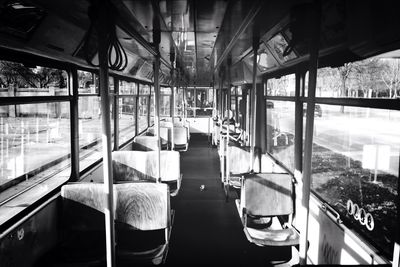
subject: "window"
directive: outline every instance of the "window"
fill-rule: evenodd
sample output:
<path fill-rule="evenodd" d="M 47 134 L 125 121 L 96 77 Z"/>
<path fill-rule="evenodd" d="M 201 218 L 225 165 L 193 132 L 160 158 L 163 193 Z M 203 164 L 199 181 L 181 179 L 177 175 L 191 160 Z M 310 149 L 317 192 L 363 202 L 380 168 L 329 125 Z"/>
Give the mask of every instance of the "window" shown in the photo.
<path fill-rule="evenodd" d="M 36 184 L 62 171 L 70 169 L 70 103 L 66 97 L 69 93 L 67 82 L 68 77 L 66 71 L 40 66 L 25 66 L 24 64 L 7 61 L 0 61 L 0 116 L 0 151 L 1 155 L 0 168 L 0 193 L 8 189 L 12 190 L 11 196 L 25 189 L 27 185 L 9 188 L 23 182 L 30 185 Z M 39 103 L 32 104 L 27 103 L 8 105 L 7 97 L 24 97 L 39 98 Z M 46 99 L 50 96 L 56 97 L 56 101 Z M 5 195 L 0 195 L 0 201 L 4 200 Z"/>
<path fill-rule="evenodd" d="M 288 47 L 288 43 L 284 36 L 280 33 L 279 33 L 273 37 L 267 42 L 267 46 L 268 46 L 270 50 L 279 61 L 280 63 L 284 63 L 290 60 L 297 58 L 296 54 L 292 51 L 286 55 L 283 54 L 287 51 L 285 51 Z"/>
<path fill-rule="evenodd" d="M 364 60 L 345 64 L 337 68 L 323 68 L 318 71 L 317 81 L 313 141 L 312 174 L 312 190 L 320 199 L 326 202 L 338 212 L 346 225 L 353 229 L 372 244 L 379 248 L 387 257 L 392 258 L 394 232 L 396 231 L 398 187 L 400 134 L 400 111 L 389 109 L 393 104 L 390 99 L 398 97 L 398 73 L 400 61 L 395 58 L 374 57 Z M 318 103 L 319 97 L 330 98 L 345 98 L 330 105 Z M 350 98 L 357 98 L 357 103 L 365 103 L 371 108 L 352 106 L 348 105 Z M 388 109 L 381 109 L 373 108 L 376 103 Z M 374 98 L 373 102 L 363 100 Z"/>
<path fill-rule="evenodd" d="M 92 93 L 95 92 L 99 92 L 98 85 L 98 78 L 95 74 L 83 71 L 78 71 L 79 96 L 78 103 L 79 131 L 79 145 L 80 149 L 79 153 L 80 163 L 80 172 L 98 160 L 102 158 L 102 137 L 101 104 L 101 99 L 98 93 Z M 113 108 L 112 101 L 110 101 L 111 134 L 113 134 Z"/>
<path fill-rule="evenodd" d="M 168 118 L 171 114 L 171 104 L 172 92 L 171 88 L 167 87 L 161 87 L 160 92 L 160 116 L 168 116 Z"/>
<path fill-rule="evenodd" d="M 187 117 L 205 117 L 212 116 L 213 102 L 214 97 L 213 96 L 213 89 L 205 88 L 197 88 L 195 89 L 189 89 L 185 90 L 186 96 L 186 101 L 187 105 L 186 107 Z"/>
<path fill-rule="evenodd" d="M 182 117 L 183 115 L 183 108 L 182 110 L 183 104 L 183 96 L 184 90 L 181 88 L 176 88 L 175 86 L 175 106 L 174 104 L 175 112 L 175 116 L 179 116 Z"/>
<path fill-rule="evenodd" d="M 295 76 L 296 75 L 292 74 L 291 75 L 287 75 L 282 77 L 278 79 L 269 79 L 267 82 L 267 95 L 270 96 L 295 96 Z"/>
<path fill-rule="evenodd" d="M 294 145 L 295 123 L 294 119 L 295 113 L 295 103 L 287 101 L 277 101 L 267 100 L 266 107 L 266 117 L 267 123 L 266 134 L 267 152 L 271 153 L 274 157 L 286 166 L 290 170 L 294 171 Z"/>
<path fill-rule="evenodd" d="M 312 175 L 312 188 L 323 200 L 327 202 L 340 213 L 341 217 L 358 232 L 385 251 L 389 256 L 392 252 L 394 234 L 396 230 L 396 204 L 399 167 L 400 125 L 400 111 L 353 107 L 346 107 L 342 112 L 342 106 L 330 105 L 320 105 L 324 112 L 323 117 L 316 117 L 314 123 L 315 127 L 313 140 Z M 365 212 L 362 219 L 358 219 L 348 213 L 346 209 L 349 200 Z M 371 230 L 361 224 L 361 220 L 366 218 L 366 214 L 371 214 L 376 226 Z"/>
<path fill-rule="evenodd" d="M 194 117 L 195 105 L 195 100 L 194 89 L 188 89 L 185 91 L 186 95 L 186 107 L 187 117 Z"/>
<path fill-rule="evenodd" d="M 137 83 L 132 82 L 120 81 L 119 90 L 119 97 L 118 101 L 119 109 L 118 113 L 119 123 L 119 145 L 123 144 L 132 138 L 136 135 L 136 113 Z"/>
<path fill-rule="evenodd" d="M 349 98 L 398 98 L 400 95 L 400 90 L 399 86 L 400 82 L 400 59 L 394 58 L 386 58 L 375 57 L 364 60 L 355 62 L 347 63 L 340 67 L 336 68 L 323 68 L 318 70 L 316 94 L 316 97 Z"/>
<path fill-rule="evenodd" d="M 212 116 L 213 102 L 213 93 L 212 89 L 196 89 L 196 116 L 200 117 L 201 116 Z"/>

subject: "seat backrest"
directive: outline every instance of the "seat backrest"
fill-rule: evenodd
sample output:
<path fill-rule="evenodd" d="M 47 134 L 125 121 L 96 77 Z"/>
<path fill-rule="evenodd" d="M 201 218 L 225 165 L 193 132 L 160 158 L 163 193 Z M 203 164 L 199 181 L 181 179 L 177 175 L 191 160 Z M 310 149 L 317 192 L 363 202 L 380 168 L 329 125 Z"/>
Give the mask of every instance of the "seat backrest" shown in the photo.
<path fill-rule="evenodd" d="M 155 136 L 136 136 L 132 145 L 133 150 L 144 151 L 150 151 L 157 150 L 158 144 L 157 146 L 158 140 L 159 139 Z"/>
<path fill-rule="evenodd" d="M 170 198 L 168 185 L 160 183 L 123 183 L 123 184 L 114 184 L 116 199 L 115 220 L 119 223 L 125 224 L 131 228 L 144 231 L 149 230 L 155 230 L 164 229 L 170 226 Z"/>
<path fill-rule="evenodd" d="M 95 231 L 104 230 L 104 212 L 105 202 L 103 184 L 97 183 L 73 183 L 62 186 L 61 190 L 63 217 L 63 223 L 68 229 L 82 231 Z"/>
<path fill-rule="evenodd" d="M 293 213 L 292 176 L 288 174 L 260 173 L 245 176 L 245 178 L 242 190 L 247 214 L 255 216 L 267 216 L 288 215 Z"/>
<path fill-rule="evenodd" d="M 251 171 L 250 156 L 250 148 L 248 147 L 228 146 L 229 152 L 229 159 L 230 173 L 235 174 L 243 174 L 248 173 Z"/>
<path fill-rule="evenodd" d="M 116 151 L 112 153 L 113 165 L 113 173 L 115 181 L 131 181 L 148 180 L 155 181 L 157 178 L 157 151 Z M 180 154 L 176 151 L 160 151 L 160 175 L 162 181 L 177 181 L 180 177 Z"/>
<path fill-rule="evenodd" d="M 113 184 L 115 220 L 132 228 L 139 230 L 153 230 L 164 229 L 170 226 L 170 197 L 168 185 L 160 183 L 141 183 L 136 183 Z M 104 185 L 95 183 L 74 183 L 65 185 L 61 188 L 61 194 L 63 201 L 63 222 L 69 229 L 85 231 L 93 231 L 104 230 L 104 210 L 105 206 Z"/>
<path fill-rule="evenodd" d="M 114 181 L 142 181 L 147 180 L 154 181 L 157 179 L 149 175 L 147 169 L 147 153 L 156 151 L 112 151 L 113 176 Z"/>
<path fill-rule="evenodd" d="M 161 127 L 160 125 L 160 134 L 161 142 L 162 144 L 166 144 L 170 141 L 169 134 L 170 129 L 167 127 Z"/>
<path fill-rule="evenodd" d="M 185 127 L 174 127 L 174 143 L 177 145 L 186 145 L 188 141 L 188 129 Z"/>

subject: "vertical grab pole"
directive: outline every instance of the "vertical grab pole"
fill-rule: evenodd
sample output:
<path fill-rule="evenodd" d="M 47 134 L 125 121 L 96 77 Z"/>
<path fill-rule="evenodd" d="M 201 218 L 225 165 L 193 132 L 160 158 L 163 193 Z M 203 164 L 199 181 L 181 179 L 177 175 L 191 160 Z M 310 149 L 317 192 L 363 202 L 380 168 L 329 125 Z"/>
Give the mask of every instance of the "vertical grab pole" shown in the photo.
<path fill-rule="evenodd" d="M 78 111 L 79 113 L 78 106 L 78 73 L 76 68 L 72 68 L 68 71 L 70 71 L 70 81 L 69 79 L 70 88 L 72 88 L 72 99 L 70 103 L 71 125 L 71 174 L 70 181 L 75 182 L 79 180 L 79 124 Z M 36 142 L 38 142 L 38 134 L 39 130 L 38 126 L 38 120 L 37 122 L 37 137 Z"/>
<path fill-rule="evenodd" d="M 159 100 L 160 90 L 159 79 L 160 59 L 159 46 L 161 39 L 161 34 L 159 28 L 159 23 L 155 17 L 155 22 L 153 22 L 154 27 L 153 28 L 153 40 L 156 52 L 154 63 L 154 94 L 155 104 L 154 102 L 155 110 L 155 129 L 157 137 L 157 147 L 156 176 L 157 182 L 161 181 L 160 167 L 161 163 L 160 155 L 161 145 L 160 135 L 159 112 Z"/>
<path fill-rule="evenodd" d="M 171 150 L 173 151 L 175 147 L 174 146 L 174 130 L 175 110 L 175 97 L 176 77 L 176 69 L 174 65 L 175 65 L 175 55 L 174 48 L 171 48 L 172 51 L 170 55 L 170 59 L 172 67 L 171 72 L 171 76 L 172 84 L 171 88 L 172 92 L 172 100 L 171 98 L 172 106 L 172 117 L 171 138 Z"/>
<path fill-rule="evenodd" d="M 301 196 L 301 192 L 296 191 L 301 189 L 299 185 L 301 184 L 303 167 L 302 165 L 303 161 L 303 103 L 299 98 L 303 96 L 302 89 L 305 85 L 304 80 L 304 73 L 297 69 L 295 75 L 295 134 L 294 139 L 295 137 L 294 144 L 294 168 L 295 166 L 294 176 L 297 184 L 295 188 L 296 188 L 295 195 L 295 209 L 294 216 L 297 217 L 298 208 L 301 207 L 301 201 L 299 201 L 299 196 Z"/>
<path fill-rule="evenodd" d="M 227 60 L 227 80 L 228 84 L 227 93 L 227 111 L 228 117 L 227 115 L 227 120 L 226 147 L 226 182 L 229 187 L 230 175 L 230 163 L 229 159 L 230 155 L 229 150 L 229 146 L 230 126 L 230 122 L 231 102 L 231 83 L 230 68 L 232 61 L 230 56 Z M 226 194 L 228 197 L 228 190 L 226 190 Z"/>
<path fill-rule="evenodd" d="M 251 108 L 251 113 L 252 119 L 250 122 L 250 135 L 251 133 L 250 144 L 251 147 L 250 152 L 250 166 L 252 171 L 254 169 L 255 155 L 255 147 L 256 141 L 255 143 L 256 133 L 256 99 L 257 77 L 257 59 L 259 44 L 259 39 L 257 29 L 254 29 L 253 32 L 253 45 L 252 43 L 253 49 L 253 83 L 250 100 Z"/>
<path fill-rule="evenodd" d="M 101 102 L 102 134 L 103 165 L 105 201 L 105 219 L 106 241 L 106 250 L 107 266 L 116 266 L 115 247 L 114 211 L 113 180 L 112 166 L 111 145 L 111 129 L 110 110 L 109 87 L 108 64 L 108 56 L 109 32 L 107 32 L 107 23 L 109 16 L 109 8 L 102 2 L 98 2 L 98 12 L 97 31 L 99 36 L 98 41 L 99 67 L 99 78 Z"/>
<path fill-rule="evenodd" d="M 311 25 L 312 35 L 310 45 L 309 76 L 309 81 L 306 121 L 306 126 L 304 150 L 304 159 L 302 181 L 302 190 L 301 218 L 300 226 L 301 224 L 300 235 L 300 251 L 299 249 L 300 265 L 307 265 L 307 250 L 309 206 L 312 168 L 311 164 L 312 154 L 313 135 L 314 123 L 315 95 L 317 78 L 319 48 L 320 20 L 320 2 L 316 0 L 310 10 L 313 13 Z"/>
<path fill-rule="evenodd" d="M 119 87 L 120 79 L 115 77 L 114 78 L 114 93 L 113 100 L 114 102 L 113 107 L 114 113 L 113 111 L 114 123 L 114 149 L 115 151 L 119 149 Z"/>

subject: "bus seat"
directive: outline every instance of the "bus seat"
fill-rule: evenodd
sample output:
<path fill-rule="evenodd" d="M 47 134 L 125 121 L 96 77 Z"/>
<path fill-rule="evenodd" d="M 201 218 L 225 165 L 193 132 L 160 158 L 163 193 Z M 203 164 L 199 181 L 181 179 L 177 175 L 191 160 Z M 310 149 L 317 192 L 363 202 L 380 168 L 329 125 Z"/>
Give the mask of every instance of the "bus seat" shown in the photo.
<path fill-rule="evenodd" d="M 155 136 L 137 136 L 134 138 L 134 142 L 132 144 L 132 150 L 145 151 L 150 151 L 157 150 L 158 146 L 157 144 L 158 140 L 159 139 Z"/>
<path fill-rule="evenodd" d="M 250 160 L 250 147 L 228 146 L 229 152 L 228 151 L 229 158 L 226 160 L 229 160 L 229 169 L 230 175 L 227 183 L 231 186 L 235 188 L 241 188 L 241 175 L 249 173 L 252 171 Z"/>
<path fill-rule="evenodd" d="M 98 264 L 105 263 L 105 242 L 104 212 L 105 202 L 103 184 L 91 183 L 73 183 L 62 186 L 61 190 L 62 206 L 62 240 L 58 249 L 52 253 L 56 255 L 57 261 L 68 262 L 73 266 L 81 264 L 86 264 L 90 266 Z"/>
<path fill-rule="evenodd" d="M 117 196 L 115 215 L 116 227 L 116 241 L 117 263 L 121 265 L 134 263 L 158 265 L 164 263 L 168 249 L 170 234 L 172 225 L 170 205 L 170 196 L 167 184 L 145 183 L 125 183 L 113 185 Z"/>
<path fill-rule="evenodd" d="M 278 164 L 267 154 L 262 154 L 261 157 L 261 172 L 268 173 L 287 173 L 287 171 L 285 170 Z"/>
<path fill-rule="evenodd" d="M 242 183 L 240 200 L 236 200 L 239 213 L 241 217 L 246 237 L 251 242 L 261 246 L 287 246 L 298 245 L 299 241 L 299 235 L 295 229 L 291 227 L 291 221 L 285 223 L 283 227 L 280 222 L 278 216 L 282 216 L 289 215 L 289 219 L 293 213 L 294 209 L 292 176 L 288 174 L 259 173 L 255 174 L 245 175 Z"/>
<path fill-rule="evenodd" d="M 161 149 L 168 149 L 168 145 L 170 140 L 169 136 L 169 132 L 170 132 L 168 127 L 160 127 L 160 131 L 161 145 Z"/>
<path fill-rule="evenodd" d="M 151 181 L 155 182 L 157 179 L 157 172 L 156 168 L 157 164 L 157 151 L 116 151 L 112 153 L 113 163 L 113 169 L 114 181 Z M 180 154 L 176 151 L 160 151 L 160 170 L 161 182 L 166 183 L 171 186 L 171 196 L 175 196 L 179 192 L 182 176 L 180 172 Z"/>
<path fill-rule="evenodd" d="M 170 139 L 169 138 L 169 131 L 168 127 L 162 126 L 160 124 L 160 129 L 161 145 L 161 149 L 166 149 L 168 148 L 168 144 Z M 154 127 L 149 127 L 146 133 L 146 136 L 155 136 L 155 131 Z M 140 150 L 138 149 L 133 149 L 136 150 Z M 150 149 L 153 150 L 157 150 L 155 149 Z"/>
<path fill-rule="evenodd" d="M 174 146 L 175 150 L 186 151 L 187 151 L 188 147 L 188 128 L 184 127 L 174 127 Z"/>
<path fill-rule="evenodd" d="M 228 147 L 229 151 L 229 155 L 230 167 L 230 172 L 234 175 L 239 175 L 243 174 L 248 173 L 251 171 L 250 160 L 250 147 L 230 146 Z"/>
<path fill-rule="evenodd" d="M 151 181 L 156 182 L 156 177 L 149 175 L 146 169 L 147 167 L 147 160 L 146 153 L 154 151 L 113 151 L 112 154 L 113 176 L 114 181 Z"/>

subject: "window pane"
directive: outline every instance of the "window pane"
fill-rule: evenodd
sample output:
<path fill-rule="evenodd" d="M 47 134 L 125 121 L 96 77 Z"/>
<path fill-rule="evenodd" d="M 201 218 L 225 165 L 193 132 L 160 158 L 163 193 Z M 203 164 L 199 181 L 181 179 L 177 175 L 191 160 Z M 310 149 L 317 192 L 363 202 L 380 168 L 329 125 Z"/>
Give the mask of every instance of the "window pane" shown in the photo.
<path fill-rule="evenodd" d="M 189 117 L 193 117 L 194 115 L 195 101 L 194 90 L 192 89 L 188 89 L 185 91 L 186 95 L 186 108 L 187 116 Z"/>
<path fill-rule="evenodd" d="M 98 77 L 94 73 L 83 71 L 78 70 L 78 84 L 79 88 L 78 90 L 79 94 L 98 94 L 99 92 L 99 88 L 98 83 L 99 85 Z"/>
<path fill-rule="evenodd" d="M 111 76 L 109 76 L 109 92 L 114 94 L 114 78 Z"/>
<path fill-rule="evenodd" d="M 79 126 L 80 166 L 80 170 L 84 169 L 98 160 L 102 157 L 102 139 L 101 98 L 97 96 L 81 96 L 78 102 L 79 122 Z M 112 136 L 114 131 L 114 126 L 113 119 L 110 119 L 111 126 L 111 130 Z M 113 118 L 112 113 L 113 113 L 112 104 L 110 104 L 110 118 Z M 114 101 L 110 101 L 111 103 Z M 113 141 L 113 135 L 112 138 Z"/>
<path fill-rule="evenodd" d="M 32 68 L 26 66 L 20 63 L 0 60 L 0 96 L 3 97 L 26 96 L 52 96 L 67 95 L 69 94 L 68 85 L 68 76 L 66 71 L 46 67 L 36 66 Z"/>
<path fill-rule="evenodd" d="M 119 145 L 123 144 L 124 143 L 135 136 L 136 120 L 136 113 L 135 115 L 136 109 L 136 97 L 122 97 L 120 98 L 119 99 Z"/>
<path fill-rule="evenodd" d="M 392 252 L 394 234 L 396 230 L 396 204 L 399 167 L 400 125 L 400 111 L 329 105 L 321 105 L 323 116 L 315 118 L 315 123 L 312 164 L 313 169 L 312 182 L 312 189 L 339 212 L 344 221 L 374 244 L 384 250 L 389 256 Z M 368 230 L 365 225 L 361 225 L 362 219 L 348 213 L 345 206 L 350 199 L 356 205 L 372 215 L 375 225 L 374 230 Z"/>
<path fill-rule="evenodd" d="M 142 95 L 149 95 L 150 93 L 150 86 L 146 84 L 139 84 L 139 94 Z"/>
<path fill-rule="evenodd" d="M 4 189 L 17 183 L 32 178 L 39 174 L 43 177 L 56 174 L 60 171 L 65 169 L 70 162 L 70 120 L 69 115 L 70 109 L 68 101 L 60 103 L 48 103 L 16 105 L 1 106 L 0 109 L 1 116 L 0 121 L 0 144 L 1 160 L 0 187 Z"/>
<path fill-rule="evenodd" d="M 137 83 L 132 82 L 120 81 L 119 86 L 119 94 L 122 95 L 136 95 L 137 93 Z"/>
<path fill-rule="evenodd" d="M 213 97 L 212 90 L 204 89 L 196 89 L 196 116 L 211 116 L 212 114 L 212 109 Z"/>
<path fill-rule="evenodd" d="M 171 100 L 171 96 L 169 95 L 161 95 L 160 98 L 160 116 L 170 116 L 170 112 L 171 106 L 170 108 Z"/>
<path fill-rule="evenodd" d="M 283 55 L 288 46 L 288 43 L 284 36 L 280 33 L 278 33 L 278 34 L 271 38 L 267 43 L 268 47 L 269 47 L 271 52 L 274 53 L 281 63 L 283 63 L 292 59 L 297 58 L 296 54 L 292 51 L 287 55 Z"/>
<path fill-rule="evenodd" d="M 270 96 L 295 96 L 295 74 L 290 74 L 292 75 L 287 75 L 282 77 L 278 79 L 269 79 L 267 82 L 267 95 Z"/>
<path fill-rule="evenodd" d="M 147 95 L 146 97 L 142 96 L 140 97 L 139 98 L 139 104 L 138 113 L 139 111 L 138 118 L 138 131 L 141 132 L 147 128 L 148 126 L 148 102 L 149 98 Z"/>
<path fill-rule="evenodd" d="M 356 62 L 347 63 L 340 67 L 336 68 L 322 68 L 318 70 L 316 93 L 316 97 L 373 98 L 397 98 L 400 94 L 400 89 L 397 87 L 400 82 L 400 77 L 398 74 L 400 70 L 400 59 L 392 58 L 381 58 L 375 57 Z"/>
<path fill-rule="evenodd" d="M 150 122 L 149 126 L 153 125 L 154 123 L 154 116 L 155 112 L 154 114 L 155 109 L 154 104 L 155 99 L 154 95 L 151 95 L 150 98 Z"/>
<path fill-rule="evenodd" d="M 175 89 L 175 106 L 174 104 L 175 110 L 175 116 L 183 116 L 183 108 L 182 110 L 183 102 L 183 89 L 179 88 L 180 89 Z"/>
<path fill-rule="evenodd" d="M 277 101 L 272 101 L 268 100 L 266 104 L 267 132 L 266 130 L 267 138 L 266 137 L 267 145 L 267 151 L 272 154 L 275 158 L 281 162 L 290 170 L 294 171 L 294 143 L 295 123 L 294 119 L 295 113 L 295 102 Z"/>
<path fill-rule="evenodd" d="M 170 87 L 161 87 L 160 90 L 160 94 L 163 95 L 171 95 L 172 93 L 172 91 Z"/>

